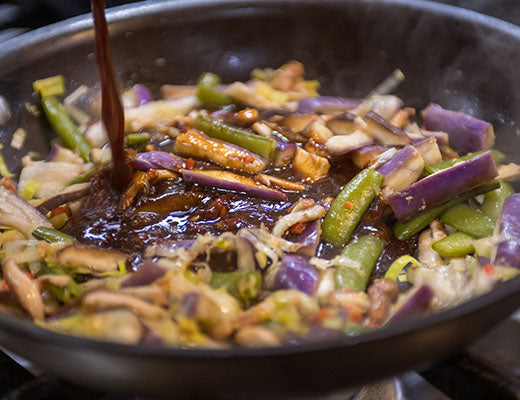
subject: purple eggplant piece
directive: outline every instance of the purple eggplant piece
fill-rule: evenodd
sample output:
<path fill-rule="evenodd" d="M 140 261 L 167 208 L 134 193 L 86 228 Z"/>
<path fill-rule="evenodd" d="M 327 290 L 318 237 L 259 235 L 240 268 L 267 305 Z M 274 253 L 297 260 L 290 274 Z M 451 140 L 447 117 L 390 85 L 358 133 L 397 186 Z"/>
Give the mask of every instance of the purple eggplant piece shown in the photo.
<path fill-rule="evenodd" d="M 200 294 L 196 292 L 189 292 L 184 294 L 181 301 L 181 312 L 188 317 L 192 317 L 196 314 L 200 299 Z"/>
<path fill-rule="evenodd" d="M 284 142 L 280 140 L 276 140 L 276 145 L 273 162 L 272 161 L 273 166 L 278 168 L 287 166 L 293 159 L 295 155 L 296 151 L 296 144 Z"/>
<path fill-rule="evenodd" d="M 385 178 L 384 185 L 386 187 L 392 192 L 398 191 L 407 187 L 416 181 L 421 176 L 424 166 L 424 161 L 416 149 L 413 146 L 409 145 L 399 151 L 392 159 L 381 166 L 378 170 Z"/>
<path fill-rule="evenodd" d="M 389 149 L 388 147 L 373 145 L 375 146 L 365 146 L 359 149 L 352 151 L 351 156 L 354 163 L 358 168 L 364 169 L 373 163 L 377 157 Z"/>
<path fill-rule="evenodd" d="M 78 200 L 82 198 L 87 196 L 89 192 L 89 186 L 72 192 L 63 193 L 52 197 L 46 200 L 40 204 L 36 207 L 39 212 L 45 215 L 48 212 L 66 203 Z"/>
<path fill-rule="evenodd" d="M 435 164 L 442 161 L 442 155 L 441 153 L 435 137 L 429 137 L 422 139 L 412 139 L 412 143 L 415 148 L 423 159 L 425 165 Z"/>
<path fill-rule="evenodd" d="M 345 111 L 356 108 L 361 102 L 361 100 L 349 98 L 329 96 L 320 96 L 316 97 L 310 97 L 299 101 L 297 112 L 302 113 L 321 112 L 328 113 L 340 111 Z"/>
<path fill-rule="evenodd" d="M 406 165 L 410 160 L 419 155 L 415 148 L 409 144 L 399 151 L 392 159 L 381 166 L 378 170 L 382 175 L 386 178 L 399 169 Z"/>
<path fill-rule="evenodd" d="M 385 325 L 391 325 L 397 322 L 419 317 L 426 313 L 429 307 L 431 300 L 433 299 L 434 293 L 430 286 L 426 284 L 422 284 L 418 289 L 386 322 Z"/>
<path fill-rule="evenodd" d="M 154 169 L 166 169 L 172 171 L 179 172 L 184 166 L 184 160 L 170 153 L 161 151 L 149 151 L 151 152 L 138 153 L 136 159 L 137 165 L 140 165 L 139 161 L 147 162 L 156 166 Z M 142 167 L 143 166 L 148 164 L 141 163 Z"/>
<path fill-rule="evenodd" d="M 449 134 L 450 145 L 456 150 L 464 152 L 474 152 L 489 149 L 493 146 L 495 137 L 493 127 L 490 123 L 473 117 L 463 113 L 443 109 L 440 105 L 431 103 L 423 112 L 423 121 L 426 129 L 436 131 L 443 131 Z"/>
<path fill-rule="evenodd" d="M 503 204 L 501 215 L 499 222 L 499 238 L 500 242 L 497 247 L 496 256 L 494 257 L 493 264 L 502 265 L 506 265 L 517 268 L 520 268 L 520 192 L 507 197 Z"/>
<path fill-rule="evenodd" d="M 285 200 L 286 196 L 283 192 L 264 186 L 249 178 L 226 171 L 216 170 L 186 170 L 184 169 L 179 172 L 181 172 L 185 181 L 222 189 L 230 190 L 247 193 L 248 194 L 273 200 Z"/>
<path fill-rule="evenodd" d="M 297 289 L 309 295 L 312 295 L 317 286 L 318 274 L 314 267 L 310 263 L 308 258 L 301 255 L 286 255 L 282 261 L 282 265 L 275 277 L 274 287 L 276 290 L 285 289 Z"/>
<path fill-rule="evenodd" d="M 152 101 L 153 99 L 151 94 L 149 90 L 145 87 L 141 85 L 137 84 L 133 86 L 133 88 L 137 98 L 137 101 L 139 106 L 146 104 Z"/>
<path fill-rule="evenodd" d="M 415 215 L 427 209 L 438 205 L 487 181 L 494 179 L 499 174 L 490 150 L 472 159 L 456 164 L 451 167 L 431 175 L 398 192 L 388 196 L 388 202 L 397 218 L 401 220 L 410 219 Z"/>
<path fill-rule="evenodd" d="M 146 160 L 137 157 L 132 160 L 132 165 L 135 170 L 144 171 L 152 169 L 162 169 L 159 166 Z"/>
<path fill-rule="evenodd" d="M 166 274 L 167 269 L 150 260 L 145 260 L 138 270 L 130 275 L 130 276 L 121 283 L 121 288 L 125 288 L 143 286 L 149 285 Z"/>
<path fill-rule="evenodd" d="M 296 253 L 310 257 L 314 257 L 316 253 L 318 246 L 320 242 L 321 232 L 321 220 L 317 219 L 308 225 L 306 227 L 301 234 L 298 235 L 294 240 L 295 243 L 298 243 L 304 245 Z"/>
<path fill-rule="evenodd" d="M 380 142 L 380 144 L 387 146 L 404 146 L 410 144 L 411 141 L 404 131 L 396 127 L 380 115 L 370 110 L 365 116 L 365 119 L 367 126 L 364 131 L 376 140 Z"/>
<path fill-rule="evenodd" d="M 25 235 L 30 239 L 33 231 L 37 228 L 42 226 L 47 227 L 52 227 L 49 221 L 35 208 L 20 197 L 4 187 L 5 186 L 0 185 L 0 224 L 14 227 Z"/>

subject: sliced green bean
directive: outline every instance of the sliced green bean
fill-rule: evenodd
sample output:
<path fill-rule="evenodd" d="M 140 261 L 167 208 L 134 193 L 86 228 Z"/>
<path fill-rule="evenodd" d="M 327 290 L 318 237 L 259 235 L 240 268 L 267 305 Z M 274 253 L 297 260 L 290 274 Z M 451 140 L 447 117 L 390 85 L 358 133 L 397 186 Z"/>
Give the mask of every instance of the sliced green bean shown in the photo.
<path fill-rule="evenodd" d="M 483 213 L 490 218 L 495 221 L 497 220 L 501 212 L 503 204 L 506 198 L 515 193 L 514 189 L 510 183 L 504 181 L 500 181 L 500 187 L 497 189 L 486 194 L 481 208 Z"/>
<path fill-rule="evenodd" d="M 219 272 L 213 273 L 210 285 L 214 288 L 224 287 L 230 294 L 248 304 L 257 297 L 262 284 L 262 276 L 260 272 L 256 271 L 252 272 L 235 271 L 233 272 Z"/>
<path fill-rule="evenodd" d="M 52 228 L 42 226 L 37 228 L 32 232 L 32 236 L 38 240 L 43 240 L 50 243 L 64 241 L 71 242 L 75 241 L 73 237 L 57 230 Z"/>
<path fill-rule="evenodd" d="M 241 129 L 229 126 L 220 122 L 199 116 L 194 120 L 194 127 L 202 131 L 210 136 L 236 145 L 244 148 L 269 160 L 272 159 L 276 145 L 275 139 L 268 138 L 253 134 Z"/>
<path fill-rule="evenodd" d="M 444 257 L 459 257 L 474 253 L 475 252 L 474 239 L 470 236 L 466 234 L 461 232 L 457 232 L 446 237 L 434 243 L 432 247 L 437 253 Z"/>
<path fill-rule="evenodd" d="M 337 247 L 343 246 L 349 239 L 354 229 L 359 222 L 362 216 L 378 192 L 385 178 L 377 171 L 370 169 L 364 169 L 355 176 L 350 182 L 345 185 L 332 203 L 324 219 L 322 236 L 323 240 Z"/>
<path fill-rule="evenodd" d="M 200 101 L 206 105 L 223 106 L 233 104 L 233 99 L 218 89 L 217 86 L 221 82 L 219 77 L 212 73 L 206 72 L 201 75 L 198 81 L 196 95 Z"/>
<path fill-rule="evenodd" d="M 397 238 L 401 240 L 406 240 L 418 233 L 425 228 L 437 217 L 448 208 L 456 204 L 466 201 L 475 197 L 476 196 L 487 193 L 498 188 L 500 185 L 498 181 L 492 181 L 479 186 L 469 191 L 457 196 L 450 200 L 440 205 L 425 211 L 408 221 L 397 221 L 393 228 L 394 233 Z"/>
<path fill-rule="evenodd" d="M 440 217 L 441 221 L 457 230 L 477 238 L 481 238 L 489 236 L 493 234 L 495 222 L 477 210 L 465 204 L 458 204 L 453 206 L 452 206 L 443 212 Z"/>
<path fill-rule="evenodd" d="M 89 156 L 91 149 L 91 147 L 76 125 L 71 119 L 63 106 L 55 96 L 42 97 L 42 105 L 47 118 L 51 126 L 60 137 L 67 147 L 77 152 L 85 161 L 89 161 Z"/>
<path fill-rule="evenodd" d="M 424 175 L 429 175 L 438 172 L 447 168 L 451 167 L 457 163 L 464 161 L 466 161 L 484 153 L 486 151 L 478 151 L 480 152 L 469 153 L 464 156 L 454 159 L 447 160 L 437 163 L 426 166 L 423 171 Z M 493 149 L 491 152 L 496 164 L 498 165 L 502 163 L 505 158 L 504 154 L 497 150 Z"/>
<path fill-rule="evenodd" d="M 347 245 L 342 252 L 339 258 L 339 264 L 336 269 L 334 277 L 335 281 L 335 285 L 337 289 L 346 288 L 357 291 L 365 291 L 369 278 L 376 263 L 385 245 L 385 241 L 373 235 L 368 234 Z"/>

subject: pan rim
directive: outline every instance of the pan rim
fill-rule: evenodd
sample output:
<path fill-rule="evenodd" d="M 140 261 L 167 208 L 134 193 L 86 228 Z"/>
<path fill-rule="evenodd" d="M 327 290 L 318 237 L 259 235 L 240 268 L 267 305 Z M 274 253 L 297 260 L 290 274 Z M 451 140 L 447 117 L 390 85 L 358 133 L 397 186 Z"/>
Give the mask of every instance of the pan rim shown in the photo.
<path fill-rule="evenodd" d="M 11 334 L 19 335 L 46 346 L 55 346 L 98 351 L 125 356 L 152 357 L 166 359 L 170 358 L 211 359 L 228 359 L 288 356 L 349 347 L 361 344 L 367 344 L 416 333 L 470 315 L 494 304 L 520 294 L 520 276 L 502 284 L 490 292 L 465 302 L 453 308 L 418 319 L 404 322 L 397 325 L 356 336 L 303 344 L 261 348 L 189 349 L 141 345 L 127 345 L 62 334 L 43 328 L 27 320 L 0 314 L 0 329 Z M 136 3 L 113 8 L 107 11 L 107 20 L 112 24 L 137 18 L 141 15 L 154 15 L 169 11 L 178 11 L 202 6 L 235 8 L 261 5 L 264 9 L 292 3 L 309 6 L 317 5 L 316 0 L 221 0 L 173 0 Z M 434 14 L 449 17 L 467 23 L 471 23 L 496 31 L 520 41 L 520 27 L 505 21 L 469 10 L 425 0 L 419 2 L 408 0 L 358 0 L 365 5 L 383 5 L 410 8 L 428 14 Z M 4 42 L 0 51 L 0 62 L 12 53 L 29 49 L 43 43 L 73 34 L 91 30 L 93 26 L 90 14 L 86 14 L 34 30 Z M 336 4 L 350 0 L 320 0 L 320 6 Z"/>

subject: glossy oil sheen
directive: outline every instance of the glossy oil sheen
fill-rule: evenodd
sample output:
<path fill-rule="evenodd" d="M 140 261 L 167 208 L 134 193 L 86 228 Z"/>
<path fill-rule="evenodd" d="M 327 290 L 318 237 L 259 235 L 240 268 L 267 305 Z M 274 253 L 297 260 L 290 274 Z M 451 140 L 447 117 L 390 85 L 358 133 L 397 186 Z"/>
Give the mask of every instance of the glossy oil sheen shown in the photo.
<path fill-rule="evenodd" d="M 125 87 L 135 82 L 150 84 L 157 89 L 161 83 L 194 83 L 200 72 L 211 70 L 220 74 L 224 80 L 246 79 L 251 68 L 281 65 L 289 59 L 298 59 L 306 65 L 309 76 L 323 82 L 322 93 L 362 96 L 398 66 L 408 77 L 397 93 L 409 105 L 421 107 L 430 100 L 454 109 L 462 109 L 494 123 L 496 129 L 497 147 L 518 163 L 520 140 L 513 121 L 520 121 L 518 66 L 520 62 L 520 33 L 518 28 L 483 16 L 424 1 L 389 0 L 305 0 L 219 1 L 183 0 L 132 5 L 109 13 L 113 56 L 118 76 Z M 443 313 L 358 337 L 275 349 L 186 350 L 128 347 L 53 334 L 24 321 L 0 317 L 0 344 L 30 359 L 43 368 L 77 383 L 109 391 L 122 391 L 192 398 L 311 398 L 422 365 L 452 353 L 487 330 L 520 306 L 520 278 L 515 278 L 486 295 Z M 93 29 L 89 18 L 81 18 L 19 38 L 0 48 L 0 91 L 12 104 L 16 116 L 0 135 L 10 168 L 18 167 L 21 156 L 31 149 L 47 154 L 51 130 L 43 120 L 28 113 L 24 105 L 31 97 L 31 81 L 61 72 L 66 76 L 70 91 L 81 84 L 91 85 L 99 80 L 95 71 Z M 9 147 L 10 136 L 18 124 L 26 129 L 30 138 L 20 153 Z"/>

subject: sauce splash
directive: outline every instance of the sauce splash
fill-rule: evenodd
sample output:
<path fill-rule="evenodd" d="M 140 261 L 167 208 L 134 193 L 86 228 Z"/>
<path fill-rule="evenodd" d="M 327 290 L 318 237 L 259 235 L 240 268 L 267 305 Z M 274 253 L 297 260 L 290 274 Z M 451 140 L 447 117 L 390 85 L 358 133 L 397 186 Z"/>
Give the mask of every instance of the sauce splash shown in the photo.
<path fill-rule="evenodd" d="M 91 4 L 95 28 L 95 37 L 96 59 L 101 80 L 102 90 L 102 119 L 108 135 L 112 153 L 113 167 L 112 184 L 115 189 L 120 190 L 126 186 L 130 180 L 131 176 L 131 171 L 130 167 L 126 161 L 124 146 L 124 115 L 114 74 L 111 57 L 109 37 L 107 25 L 104 12 L 105 4 L 105 0 L 92 0 Z"/>

